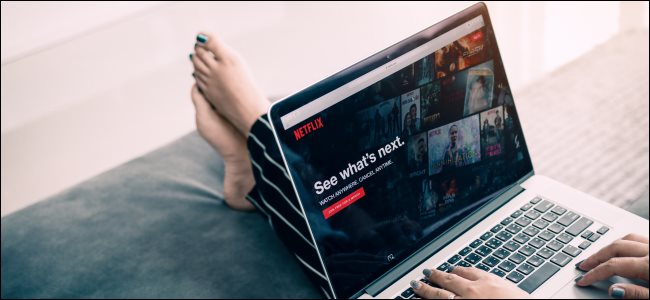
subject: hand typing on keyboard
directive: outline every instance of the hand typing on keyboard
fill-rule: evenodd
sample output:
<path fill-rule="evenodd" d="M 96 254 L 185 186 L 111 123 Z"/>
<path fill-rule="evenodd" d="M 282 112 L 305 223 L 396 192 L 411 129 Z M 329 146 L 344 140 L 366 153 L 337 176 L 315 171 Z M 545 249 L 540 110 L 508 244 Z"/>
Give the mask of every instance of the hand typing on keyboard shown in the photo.
<path fill-rule="evenodd" d="M 577 268 L 586 272 L 583 276 L 576 278 L 576 284 L 580 286 L 587 286 L 597 281 L 603 280 L 615 275 L 617 275 L 628 278 L 640 279 L 649 282 L 649 253 L 648 238 L 637 234 L 629 234 L 621 239 L 616 241 L 602 249 L 582 262 L 575 264 Z M 614 284 L 609 289 L 609 294 L 615 298 L 638 299 L 648 299 L 649 295 L 648 288 L 632 284 Z"/>
<path fill-rule="evenodd" d="M 411 285 L 418 296 L 428 299 L 449 299 L 472 298 L 516 298 L 521 299 L 530 298 L 529 294 L 525 292 L 509 281 L 504 281 L 501 277 L 484 271 L 477 268 L 470 268 L 457 266 L 452 268 L 449 273 L 440 271 L 435 269 L 425 269 L 423 272 L 429 282 L 440 287 L 439 288 L 417 281 L 412 281 Z"/>

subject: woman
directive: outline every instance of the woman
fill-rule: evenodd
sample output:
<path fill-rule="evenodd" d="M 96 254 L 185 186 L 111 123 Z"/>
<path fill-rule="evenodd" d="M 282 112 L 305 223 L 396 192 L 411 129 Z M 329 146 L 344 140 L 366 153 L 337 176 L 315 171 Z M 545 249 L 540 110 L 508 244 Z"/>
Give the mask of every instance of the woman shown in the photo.
<path fill-rule="evenodd" d="M 240 57 L 229 48 L 210 35 L 201 33 L 197 37 L 194 55 L 189 55 L 195 70 L 196 83 L 192 88 L 191 97 L 196 109 L 196 122 L 199 133 L 222 157 L 225 163 L 224 196 L 227 205 L 238 210 L 250 210 L 256 208 L 267 217 L 279 236 L 294 254 L 312 280 L 320 287 L 325 296 L 329 297 L 326 279 L 317 255 L 310 241 L 304 218 L 291 218 L 289 214 L 296 210 L 297 202 L 281 158 L 265 115 L 270 104 L 252 81 Z M 501 278 L 475 268 L 455 267 L 449 274 L 433 269 L 424 269 L 422 273 L 441 288 L 435 288 L 416 281 L 410 282 L 417 295 L 426 298 L 529 298 L 528 294 Z M 578 286 L 587 286 L 597 281 L 616 275 L 648 281 L 648 238 L 630 234 L 604 248 L 575 266 L 587 273 L 575 279 Z M 648 288 L 630 284 L 615 284 L 609 288 L 609 294 L 616 298 L 648 298 Z"/>

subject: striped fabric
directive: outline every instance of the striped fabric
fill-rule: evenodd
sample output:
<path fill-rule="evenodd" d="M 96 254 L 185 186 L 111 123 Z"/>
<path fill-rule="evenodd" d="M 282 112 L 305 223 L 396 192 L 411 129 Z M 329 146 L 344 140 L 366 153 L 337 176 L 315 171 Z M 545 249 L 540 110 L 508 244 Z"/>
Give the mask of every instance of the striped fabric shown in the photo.
<path fill-rule="evenodd" d="M 282 241 L 293 254 L 312 282 L 319 287 L 325 297 L 330 298 L 329 286 L 321 263 L 296 196 L 272 132 L 267 115 L 263 115 L 257 121 L 252 128 L 247 142 L 256 182 L 256 186 L 246 197 L 268 221 L 270 225 Z"/>

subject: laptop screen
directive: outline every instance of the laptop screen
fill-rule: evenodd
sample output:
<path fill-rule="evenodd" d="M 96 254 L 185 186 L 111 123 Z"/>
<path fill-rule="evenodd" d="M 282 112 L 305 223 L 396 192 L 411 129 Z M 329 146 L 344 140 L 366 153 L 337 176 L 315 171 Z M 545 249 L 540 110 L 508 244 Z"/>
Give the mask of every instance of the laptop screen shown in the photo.
<path fill-rule="evenodd" d="M 351 297 L 381 275 L 487 202 L 498 192 L 532 171 L 532 167 L 514 106 L 512 97 L 489 21 L 481 14 L 475 15 L 376 68 L 292 110 L 279 114 L 280 120 L 273 124 L 326 271 L 337 297 Z"/>

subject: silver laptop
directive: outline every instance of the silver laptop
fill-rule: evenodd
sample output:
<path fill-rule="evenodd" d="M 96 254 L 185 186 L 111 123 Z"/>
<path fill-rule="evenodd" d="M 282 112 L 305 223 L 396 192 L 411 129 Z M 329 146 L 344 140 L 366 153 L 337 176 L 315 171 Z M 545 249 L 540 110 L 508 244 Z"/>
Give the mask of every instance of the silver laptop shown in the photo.
<path fill-rule="evenodd" d="M 582 273 L 573 266 L 604 246 L 630 232 L 648 234 L 648 221 L 543 176 L 535 175 L 486 6 L 480 2 L 346 69 L 272 105 L 269 114 L 274 132 L 321 260 L 332 294 L 337 298 L 412 298 L 415 294 L 408 284 L 412 280 L 424 280 L 422 268 L 446 270 L 453 265 L 476 267 L 501 277 L 537 298 L 605 298 L 608 285 L 625 279 L 615 277 L 587 288 L 574 287 L 574 278 Z"/>

